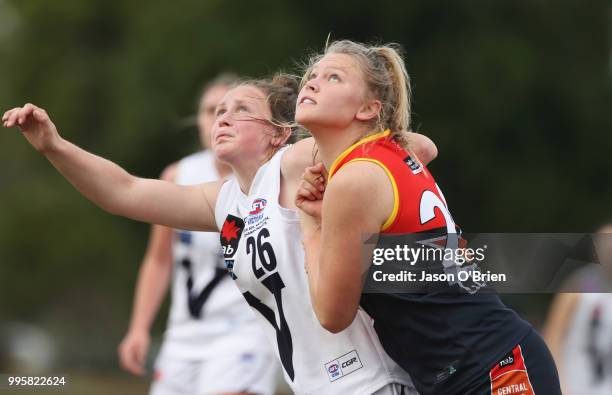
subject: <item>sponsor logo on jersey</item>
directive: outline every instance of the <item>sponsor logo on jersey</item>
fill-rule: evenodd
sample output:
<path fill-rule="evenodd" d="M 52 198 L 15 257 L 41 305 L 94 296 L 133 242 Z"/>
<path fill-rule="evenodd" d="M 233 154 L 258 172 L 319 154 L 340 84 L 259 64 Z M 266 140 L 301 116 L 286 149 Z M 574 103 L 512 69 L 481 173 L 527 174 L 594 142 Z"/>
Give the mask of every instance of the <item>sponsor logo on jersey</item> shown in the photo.
<path fill-rule="evenodd" d="M 236 252 L 241 235 L 245 225 L 243 220 L 230 214 L 226 218 L 220 233 L 220 240 L 225 260 L 232 259 Z"/>
<path fill-rule="evenodd" d="M 334 362 L 327 368 L 327 370 L 330 376 L 330 379 L 339 376 L 341 372 L 340 373 L 340 369 L 338 363 Z"/>
<path fill-rule="evenodd" d="M 252 225 L 258 222 L 264 218 L 263 212 L 267 204 L 266 200 L 262 198 L 258 198 L 253 201 L 249 215 L 245 219 L 246 225 Z"/>
<path fill-rule="evenodd" d="M 491 395 L 507 395 L 511 394 L 530 395 L 535 395 L 530 382 L 529 376 L 523 356 L 521 346 L 517 345 L 511 352 L 502 358 L 491 370 L 489 374 L 491 383 Z"/>
<path fill-rule="evenodd" d="M 262 198 L 258 198 L 253 201 L 251 211 L 248 213 L 251 215 L 255 215 L 260 213 L 265 208 L 267 204 L 266 200 Z"/>
<path fill-rule="evenodd" d="M 326 371 L 330 381 L 334 381 L 355 371 L 363 367 L 356 350 L 350 352 L 325 364 L 325 371 Z"/>
<path fill-rule="evenodd" d="M 420 162 L 419 161 L 414 159 L 410 156 L 409 156 L 404 159 L 404 161 L 408 166 L 414 175 L 422 172 L 423 168 Z"/>
<path fill-rule="evenodd" d="M 510 353 L 504 357 L 499 363 L 499 367 L 502 368 L 506 366 L 511 365 L 514 363 L 514 358 L 512 353 Z"/>

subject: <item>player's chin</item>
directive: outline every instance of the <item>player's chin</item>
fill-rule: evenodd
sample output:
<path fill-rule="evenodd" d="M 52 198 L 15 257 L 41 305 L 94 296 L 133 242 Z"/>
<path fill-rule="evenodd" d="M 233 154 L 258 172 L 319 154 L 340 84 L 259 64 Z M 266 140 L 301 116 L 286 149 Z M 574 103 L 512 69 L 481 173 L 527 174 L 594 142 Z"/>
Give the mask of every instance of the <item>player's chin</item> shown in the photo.
<path fill-rule="evenodd" d="M 295 115 L 295 121 L 301 125 L 307 128 L 314 125 L 318 123 L 320 117 L 317 110 L 310 105 L 301 105 L 297 107 Z"/>
<path fill-rule="evenodd" d="M 221 139 L 213 142 L 215 157 L 222 162 L 226 163 L 230 163 L 233 156 L 234 156 L 235 150 L 230 142 Z"/>

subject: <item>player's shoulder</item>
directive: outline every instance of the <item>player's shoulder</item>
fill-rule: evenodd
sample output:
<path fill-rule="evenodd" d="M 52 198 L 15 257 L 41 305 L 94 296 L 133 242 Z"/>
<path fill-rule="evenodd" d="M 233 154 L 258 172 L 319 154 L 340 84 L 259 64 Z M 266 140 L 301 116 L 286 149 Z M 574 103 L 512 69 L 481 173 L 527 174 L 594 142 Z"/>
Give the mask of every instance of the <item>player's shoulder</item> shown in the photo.
<path fill-rule="evenodd" d="M 349 190 L 353 192 L 366 192 L 383 181 L 387 180 L 386 168 L 379 162 L 374 159 L 365 157 L 358 157 L 348 161 L 335 172 L 329 183 L 329 188 L 340 188 Z"/>
<path fill-rule="evenodd" d="M 283 154 L 281 161 L 281 172 L 283 176 L 292 179 L 297 177 L 300 178 L 306 167 L 313 165 L 314 163 L 316 151 L 314 138 L 310 137 L 309 138 L 305 138 L 288 147 Z"/>

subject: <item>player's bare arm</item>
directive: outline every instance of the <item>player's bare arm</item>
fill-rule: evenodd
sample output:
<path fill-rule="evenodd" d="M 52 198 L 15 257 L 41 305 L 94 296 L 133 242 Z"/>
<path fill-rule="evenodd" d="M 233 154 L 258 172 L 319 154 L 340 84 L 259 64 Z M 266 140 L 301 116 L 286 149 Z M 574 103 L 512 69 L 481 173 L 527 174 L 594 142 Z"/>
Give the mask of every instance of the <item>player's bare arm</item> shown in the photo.
<path fill-rule="evenodd" d="M 377 165 L 370 162 L 354 162 L 341 169 L 328 184 L 323 201 L 321 228 L 316 226 L 316 222 L 302 216 L 304 232 L 304 243 L 312 303 L 316 314 L 323 327 L 332 332 L 337 333 L 350 325 L 354 318 L 358 308 L 361 295 L 363 269 L 361 251 L 363 234 L 378 233 L 393 210 L 394 196 L 391 183 L 383 169 Z M 376 191 L 376 204 L 372 204 L 373 191 Z M 304 226 L 304 220 L 309 221 L 310 225 Z"/>
<path fill-rule="evenodd" d="M 3 125 L 8 128 L 15 126 L 19 127 L 30 144 L 47 158 L 53 165 L 80 193 L 103 209 L 113 214 L 127 217 L 136 220 L 190 230 L 217 231 L 214 215 L 214 207 L 222 181 L 192 186 L 181 186 L 165 181 L 139 178 L 131 175 L 119 166 L 110 161 L 92 154 L 61 138 L 55 126 L 44 109 L 39 108 L 30 104 L 7 111 L 2 117 Z"/>

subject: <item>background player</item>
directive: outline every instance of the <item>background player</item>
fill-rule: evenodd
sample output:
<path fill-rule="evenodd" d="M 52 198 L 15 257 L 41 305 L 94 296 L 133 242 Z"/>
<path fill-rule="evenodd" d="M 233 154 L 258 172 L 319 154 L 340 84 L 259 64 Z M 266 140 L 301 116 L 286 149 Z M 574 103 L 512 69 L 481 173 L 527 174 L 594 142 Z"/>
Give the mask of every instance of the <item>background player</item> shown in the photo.
<path fill-rule="evenodd" d="M 145 256 L 140 268 L 129 329 L 119 348 L 120 363 L 124 369 L 136 375 L 143 375 L 150 341 L 150 329 L 172 278 L 172 297 L 167 327 L 161 349 L 157 359 L 151 394 L 231 394 L 242 393 L 273 394 L 276 383 L 277 362 L 246 303 L 231 281 L 224 266 L 217 233 L 193 232 L 154 225 Z M 214 158 L 214 154 L 206 148 L 211 147 L 211 132 L 217 104 L 238 78 L 232 75 L 226 74 L 219 76 L 204 87 L 198 103 L 197 124 L 202 150 L 168 166 L 163 172 L 162 179 L 184 185 L 192 185 L 224 178 L 231 174 L 231 169 Z"/>
<path fill-rule="evenodd" d="M 590 266 L 580 270 L 568 279 L 568 288 L 577 293 L 559 293 L 552 303 L 548 320 L 544 329 L 544 335 L 559 368 L 564 395 L 603 395 L 612 393 L 612 294 L 600 292 L 604 290 L 609 290 L 612 285 L 612 221 L 599 228 L 596 246 L 601 267 Z"/>

